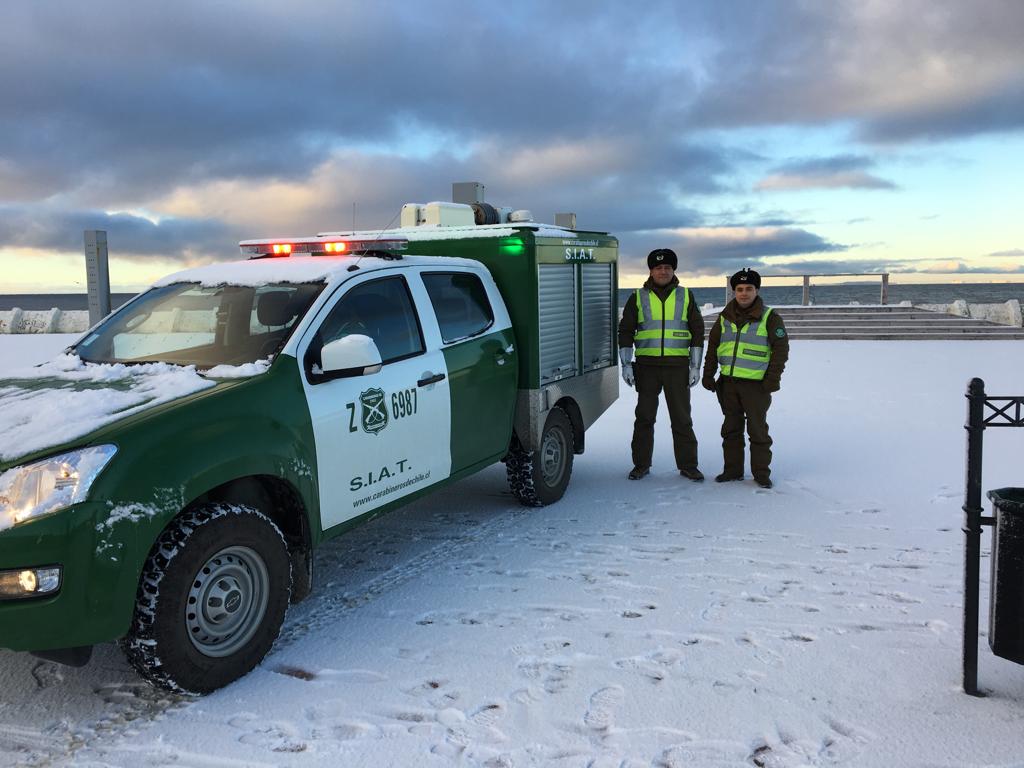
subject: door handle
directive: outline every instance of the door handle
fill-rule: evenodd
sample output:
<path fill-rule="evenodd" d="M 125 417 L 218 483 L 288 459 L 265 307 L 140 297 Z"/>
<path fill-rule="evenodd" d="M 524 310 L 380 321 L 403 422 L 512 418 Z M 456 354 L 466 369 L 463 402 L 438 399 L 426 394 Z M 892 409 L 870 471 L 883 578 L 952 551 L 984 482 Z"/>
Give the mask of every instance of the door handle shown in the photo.
<path fill-rule="evenodd" d="M 431 374 L 428 372 L 425 377 L 417 381 L 417 385 L 421 387 L 433 384 L 442 381 L 445 377 L 445 373 Z"/>

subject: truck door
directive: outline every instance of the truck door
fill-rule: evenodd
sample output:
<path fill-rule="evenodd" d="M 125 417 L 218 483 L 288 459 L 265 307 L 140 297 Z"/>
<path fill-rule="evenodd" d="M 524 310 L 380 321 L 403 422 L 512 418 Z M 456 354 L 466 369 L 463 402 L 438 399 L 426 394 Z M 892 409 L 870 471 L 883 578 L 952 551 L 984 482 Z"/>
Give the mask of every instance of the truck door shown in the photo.
<path fill-rule="evenodd" d="M 470 271 L 426 270 L 420 273 L 436 319 L 450 384 L 452 417 L 451 459 L 453 473 L 487 460 L 494 461 L 507 451 L 512 430 L 518 378 L 517 358 L 511 326 L 505 306 L 489 274 Z"/>
<path fill-rule="evenodd" d="M 309 334 L 299 351 L 305 370 L 304 383 L 316 444 L 322 526 L 324 530 L 369 512 L 447 478 L 451 472 L 449 380 L 442 351 L 425 340 L 422 324 L 404 275 L 370 278 L 347 288 Z M 378 373 L 347 377 L 318 373 L 322 345 L 349 334 L 362 334 L 373 338 L 382 356 L 382 366 Z"/>

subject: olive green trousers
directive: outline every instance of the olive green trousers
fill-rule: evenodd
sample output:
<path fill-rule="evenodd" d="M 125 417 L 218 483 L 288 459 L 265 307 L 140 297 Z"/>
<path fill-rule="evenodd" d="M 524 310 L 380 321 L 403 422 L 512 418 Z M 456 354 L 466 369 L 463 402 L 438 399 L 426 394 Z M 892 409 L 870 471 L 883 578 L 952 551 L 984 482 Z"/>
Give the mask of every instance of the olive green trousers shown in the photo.
<path fill-rule="evenodd" d="M 646 468 L 651 466 L 654 446 L 654 430 L 660 395 L 664 391 L 672 432 L 675 462 L 678 469 L 696 468 L 698 464 L 698 448 L 691 415 L 688 365 L 674 366 L 646 365 L 639 362 L 634 365 L 635 385 L 638 397 L 631 448 L 634 466 Z"/>
<path fill-rule="evenodd" d="M 724 418 L 721 430 L 724 460 L 723 472 L 728 475 L 743 475 L 745 455 L 744 426 L 750 441 L 750 465 L 753 476 L 757 479 L 769 479 L 773 440 L 772 442 L 766 417 L 771 403 L 771 394 L 766 390 L 762 381 L 753 381 L 721 376 L 716 384 L 716 390 Z"/>

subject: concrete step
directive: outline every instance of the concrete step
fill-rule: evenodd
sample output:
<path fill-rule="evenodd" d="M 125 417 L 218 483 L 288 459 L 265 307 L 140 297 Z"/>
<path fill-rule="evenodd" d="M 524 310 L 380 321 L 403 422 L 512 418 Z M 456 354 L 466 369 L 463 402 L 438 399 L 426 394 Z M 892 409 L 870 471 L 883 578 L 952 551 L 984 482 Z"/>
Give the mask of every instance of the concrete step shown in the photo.
<path fill-rule="evenodd" d="M 787 319 L 791 318 L 798 319 L 813 317 L 855 318 L 886 319 L 905 317 L 930 318 L 945 318 L 961 320 L 977 320 L 977 318 L 971 318 L 948 314 L 934 313 L 923 310 L 908 310 L 900 312 L 880 312 L 846 311 L 814 310 L 805 312 L 779 311 L 780 315 Z"/>
<path fill-rule="evenodd" d="M 903 327 L 910 326 L 931 327 L 970 328 L 1000 327 L 1011 328 L 1013 326 L 1004 326 L 979 320 L 951 318 L 899 317 L 880 319 L 858 319 L 854 320 L 829 317 L 798 318 L 785 318 L 786 328 L 793 328 L 813 326 L 836 327 L 854 326 L 859 327 Z"/>
<path fill-rule="evenodd" d="M 847 312 L 894 313 L 912 311 L 936 313 L 909 304 L 885 305 L 850 304 L 848 305 L 800 305 L 778 306 L 774 307 L 777 311 L 786 313 L 811 312 Z"/>
<path fill-rule="evenodd" d="M 1024 329 L 1002 328 L 968 329 L 953 329 L 937 327 L 933 328 L 926 327 L 908 328 L 848 328 L 842 329 L 817 327 L 802 329 L 787 328 L 788 334 L 794 338 L 806 337 L 810 335 L 823 333 L 833 335 L 849 335 L 890 334 L 897 333 L 910 335 L 917 334 L 942 334 L 950 338 L 956 338 L 979 335 L 983 336 L 1017 338 L 1024 337 Z"/>
<path fill-rule="evenodd" d="M 960 334 L 950 334 L 941 332 L 921 332 L 909 333 L 895 331 L 891 332 L 880 332 L 860 333 L 854 332 L 844 333 L 824 332 L 804 334 L 790 334 L 791 338 L 796 341 L 817 340 L 908 340 L 963 341 L 972 340 L 983 341 L 1024 340 L 1024 331 L 1018 331 L 1007 334 L 999 334 L 971 332 Z"/>
<path fill-rule="evenodd" d="M 1024 329 L 994 323 L 977 319 L 945 314 L 905 305 L 849 305 L 845 306 L 778 307 L 778 313 L 784 318 L 790 337 L 798 340 L 1024 340 Z M 712 313 L 705 320 L 713 322 L 717 315 Z"/>
<path fill-rule="evenodd" d="M 816 320 L 827 320 L 835 322 L 904 322 L 909 321 L 932 322 L 944 322 L 974 324 L 984 324 L 990 321 L 973 318 L 968 318 L 951 315 L 943 315 L 920 313 L 866 314 L 849 314 L 835 313 L 793 314 L 779 313 L 788 324 L 792 322 L 806 322 Z"/>

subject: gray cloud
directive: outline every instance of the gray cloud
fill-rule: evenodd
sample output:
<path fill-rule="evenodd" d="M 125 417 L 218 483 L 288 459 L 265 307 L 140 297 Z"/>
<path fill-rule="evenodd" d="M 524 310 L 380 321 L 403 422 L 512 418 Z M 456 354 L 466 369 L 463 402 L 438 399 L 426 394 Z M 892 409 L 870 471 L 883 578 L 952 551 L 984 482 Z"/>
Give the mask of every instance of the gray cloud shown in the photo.
<path fill-rule="evenodd" d="M 940 274 L 950 273 L 961 274 L 1024 274 L 1024 266 L 1020 265 L 1012 267 L 995 267 L 970 265 L 964 262 L 957 262 L 951 267 L 947 262 L 934 265 L 922 265 L 911 262 L 897 262 L 890 271 L 902 273 L 909 273 L 920 272 Z"/>
<path fill-rule="evenodd" d="M 774 168 L 754 186 L 756 190 L 771 191 L 850 188 L 891 190 L 896 188 L 895 184 L 865 171 L 874 165 L 874 160 L 864 156 L 843 155 L 823 158 L 814 158 L 791 161 Z"/>
<path fill-rule="evenodd" d="M 79 187 L 109 204 L 210 177 L 303 177 L 339 145 L 403 143 L 410 146 L 435 143 L 438 137 L 465 148 L 480 140 L 517 146 L 533 140 L 601 135 L 635 128 L 637 119 L 647 128 L 658 110 L 657 85 L 638 87 L 624 61 L 635 14 L 609 10 L 597 22 L 589 14 L 574 15 L 571 4 L 552 9 L 527 3 L 495 14 L 490 7 L 451 2 L 434 3 L 429 14 L 413 13 L 397 1 L 368 4 L 234 2 L 139 6 L 129 13 L 115 0 L 99 0 L 86 6 L 72 2 L 5 7 L 0 13 L 0 84 L 7 118 L 0 122 L 2 160 L 29 168 L 39 181 L 35 195 L 44 196 Z M 0 192 L 12 186 L 12 169 L 0 174 Z M 669 145 L 664 158 L 671 165 L 680 159 Z M 664 138 L 667 123 L 653 128 Z"/>
<path fill-rule="evenodd" d="M 719 45 L 706 74 L 715 87 L 705 89 L 688 105 L 688 122 L 694 126 L 717 127 L 853 123 L 864 140 L 882 142 L 958 137 L 1024 128 L 1024 50 L 1019 43 L 1019 31 L 1024 25 L 1024 4 L 1011 2 L 960 3 L 910 0 L 883 5 L 856 2 L 820 3 L 743 3 L 741 13 L 733 2 L 708 12 L 709 24 Z"/>
<path fill-rule="evenodd" d="M 486 199 L 494 204 L 530 209 L 536 221 L 553 222 L 555 212 L 577 212 L 579 227 L 615 232 L 633 228 L 654 229 L 694 226 L 703 222 L 700 212 L 668 201 L 668 187 L 691 174 L 711 177 L 721 165 L 715 152 L 694 149 L 682 152 L 683 163 L 654 172 L 641 165 L 642 174 L 624 171 L 596 180 L 581 172 L 552 185 L 535 174 L 523 175 L 508 167 L 507 160 L 484 152 L 462 159 L 443 154 L 426 161 L 411 161 L 401 157 L 350 153 L 325 167 L 326 182 L 315 189 L 324 190 L 283 223 L 266 221 L 266 210 L 255 210 L 231 225 L 215 218 L 163 218 L 158 225 L 141 216 L 45 206 L 19 205 L 0 206 L 0 247 L 27 247 L 76 252 L 82 249 L 82 229 L 107 229 L 112 254 L 137 256 L 237 258 L 236 241 L 254 237 L 304 234 L 352 227 L 354 202 L 355 225 L 362 230 L 394 226 L 402 203 L 450 199 L 452 181 L 480 180 L 487 185 Z M 265 209 L 273 209 L 276 192 L 271 189 L 262 203 Z M 260 198 L 258 185 L 252 193 Z M 211 205 L 219 203 L 214 194 Z"/>
<path fill-rule="evenodd" d="M 641 13 L 626 4 L 527 0 L 504 7 L 439 0 L 420 13 L 399 2 L 230 0 L 127 6 L 120 0 L 0 4 L 0 216 L 0 247 L 31 246 L 79 251 L 82 228 L 106 228 L 124 251 L 140 256 L 232 253 L 237 238 L 348 227 L 355 202 L 357 225 L 371 229 L 389 224 L 402 202 L 449 198 L 451 181 L 480 179 L 491 202 L 529 208 L 544 222 L 560 211 L 576 211 L 581 226 L 620 232 L 626 261 L 637 264 L 665 231 L 684 232 L 726 223 L 759 231 L 755 237 L 669 237 L 702 274 L 722 273 L 769 256 L 842 252 L 846 247 L 810 231 L 811 223 L 788 211 L 721 213 L 710 198 L 749 191 L 749 169 L 774 166 L 758 187 L 893 189 L 867 156 L 855 154 L 784 163 L 729 146 L 727 135 L 700 133 L 703 128 L 842 124 L 874 143 L 940 138 L 1024 127 L 1024 50 L 1019 44 L 1024 4 L 907 1 L 895 4 L 836 3 L 650 0 Z M 143 218 L 90 211 L 153 209 L 176 193 L 204 199 L 202 213 L 154 224 Z M 285 225 L 269 214 L 287 185 L 317 191 Z M 248 211 L 222 197 L 240 186 L 265 200 Z"/>
<path fill-rule="evenodd" d="M 680 4 L 655 0 L 641 13 L 623 6 L 525 2 L 501 9 L 446 0 L 431 4 L 431 13 L 411 13 L 400 2 L 350 3 L 184 0 L 173 5 L 141 5 L 126 13 L 120 0 L 51 0 L 46 3 L 6 3 L 0 10 L 0 90 L 5 96 L 0 132 L 0 201 L 76 196 L 77 204 L 128 208 L 141 197 L 214 178 L 303 178 L 338 149 L 399 142 L 419 156 L 432 154 L 440 143 L 462 157 L 479 141 L 498 147 L 623 135 L 643 137 L 636 172 L 682 166 L 689 145 L 677 141 L 689 125 L 741 126 L 859 120 L 870 140 L 952 135 L 1022 126 L 1021 78 L 1024 56 L 1014 31 L 1024 25 L 1024 5 L 909 2 L 873 16 L 860 5 L 750 2 Z M 679 189 L 690 194 L 722 191 L 723 179 L 695 173 L 679 179 Z M 938 49 L 956 66 L 929 89 L 923 68 Z M 846 181 L 853 186 L 884 186 L 885 181 L 855 173 Z M 744 161 L 718 148 L 724 166 Z"/>
<path fill-rule="evenodd" d="M 986 254 L 986 256 L 1000 258 L 1024 258 L 1024 249 L 1011 249 L 1009 250 L 998 251 Z"/>
<path fill-rule="evenodd" d="M 125 213 L 111 214 L 93 211 L 41 211 L 35 208 L 14 208 L 0 206 L 0 244 L 18 247 L 73 252 L 83 250 L 83 231 L 87 229 L 105 230 L 108 234 L 108 246 L 112 255 L 136 259 L 154 256 L 177 257 L 238 258 L 237 240 L 223 224 L 215 220 L 165 219 L 155 223 L 143 217 Z"/>
<path fill-rule="evenodd" d="M 807 230 L 789 227 L 768 228 L 724 227 L 712 227 L 698 229 L 620 234 L 620 262 L 624 270 L 632 274 L 646 274 L 646 254 L 655 247 L 671 247 L 679 257 L 679 271 L 704 276 L 730 274 L 744 267 L 775 271 L 779 267 L 764 260 L 770 257 L 843 252 L 848 246 L 835 243 Z M 830 260 L 822 263 L 833 264 L 839 263 Z"/>
<path fill-rule="evenodd" d="M 867 122 L 862 133 L 864 139 L 877 142 L 898 142 L 919 139 L 939 140 L 994 132 L 1015 131 L 1024 128 L 1024 76 L 1018 76 L 1011 81 L 995 85 L 978 93 L 967 93 L 943 102 L 911 106 L 901 110 L 879 116 Z M 1024 25 L 1024 18 L 1016 23 Z"/>

